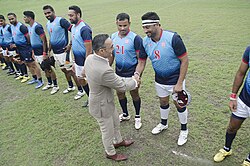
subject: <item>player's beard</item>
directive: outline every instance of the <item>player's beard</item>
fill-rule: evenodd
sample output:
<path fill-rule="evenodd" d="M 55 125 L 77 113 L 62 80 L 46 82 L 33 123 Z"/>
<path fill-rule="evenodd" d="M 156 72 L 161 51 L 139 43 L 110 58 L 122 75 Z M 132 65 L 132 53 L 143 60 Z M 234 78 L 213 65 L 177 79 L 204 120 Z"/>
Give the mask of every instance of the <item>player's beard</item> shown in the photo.
<path fill-rule="evenodd" d="M 150 33 L 146 35 L 150 38 L 154 38 L 156 35 L 156 33 L 151 31 L 152 32 L 148 32 Z"/>
<path fill-rule="evenodd" d="M 79 20 L 77 18 L 76 20 L 72 20 L 71 23 L 76 25 L 77 24 Z"/>
<path fill-rule="evenodd" d="M 122 30 L 121 32 L 120 30 L 120 34 L 123 36 L 124 36 L 128 33 L 127 32 L 126 30 Z"/>

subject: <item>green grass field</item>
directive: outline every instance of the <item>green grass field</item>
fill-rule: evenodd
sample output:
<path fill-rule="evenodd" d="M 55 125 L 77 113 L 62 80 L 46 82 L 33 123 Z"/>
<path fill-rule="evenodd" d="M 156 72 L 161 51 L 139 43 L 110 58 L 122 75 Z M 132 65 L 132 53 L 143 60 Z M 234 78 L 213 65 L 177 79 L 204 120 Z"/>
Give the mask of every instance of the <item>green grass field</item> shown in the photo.
<path fill-rule="evenodd" d="M 134 128 L 134 122 L 133 118 L 128 122 L 121 123 L 122 135 L 127 138 L 131 137 L 137 142 L 129 148 L 122 148 L 116 151 L 128 154 L 129 160 L 117 163 L 105 158 L 98 124 L 90 115 L 87 109 L 81 107 L 82 103 L 86 98 L 76 101 L 73 98 L 76 92 L 64 95 L 62 92 L 67 86 L 65 79 L 58 67 L 56 71 L 58 76 L 60 89 L 59 93 L 52 95 L 47 91 L 36 90 L 33 86 L 20 83 L 9 76 L 7 77 L 5 71 L 0 70 L 0 166 L 43 166 L 47 165 L 60 166 L 118 165 L 141 166 L 150 165 L 161 166 L 194 166 L 198 165 L 231 166 L 240 165 L 250 151 L 249 138 L 249 119 L 242 125 L 233 144 L 233 155 L 221 163 L 213 163 L 213 155 L 224 146 L 225 131 L 230 117 L 230 112 L 227 105 L 234 77 L 240 63 L 242 55 L 249 42 L 249 29 L 250 1 L 244 0 L 161 0 L 94 0 L 90 1 L 84 0 L 59 1 L 53 0 L 49 1 L 43 0 L 38 1 L 32 0 L 27 1 L 21 0 L 0 0 L 0 13 L 5 15 L 9 12 L 16 12 L 19 21 L 23 22 L 22 11 L 31 10 L 35 12 L 37 21 L 44 25 L 47 21 L 43 14 L 42 6 L 49 3 L 55 8 L 56 14 L 67 18 L 68 7 L 75 4 L 80 6 L 83 11 L 83 18 L 93 29 L 94 34 L 106 32 L 110 34 L 116 31 L 115 18 L 118 13 L 123 12 L 130 14 L 132 21 L 131 30 L 145 37 L 141 25 L 140 16 L 148 11 L 154 11 L 158 13 L 161 19 L 161 24 L 164 29 L 175 31 L 181 35 L 188 50 L 190 62 L 187 78 L 187 87 L 192 95 L 192 103 L 189 107 L 189 138 L 187 143 L 181 147 L 176 146 L 180 125 L 178 121 L 177 113 L 172 103 L 169 118 L 169 129 L 156 136 L 151 134 L 151 130 L 160 120 L 159 106 L 154 87 L 154 74 L 150 62 L 148 61 L 142 80 L 140 91 L 142 102 L 142 119 L 143 127 L 138 132 Z M 134 115 L 131 99 L 128 94 L 130 114 Z M 121 111 L 116 99 L 117 110 Z"/>

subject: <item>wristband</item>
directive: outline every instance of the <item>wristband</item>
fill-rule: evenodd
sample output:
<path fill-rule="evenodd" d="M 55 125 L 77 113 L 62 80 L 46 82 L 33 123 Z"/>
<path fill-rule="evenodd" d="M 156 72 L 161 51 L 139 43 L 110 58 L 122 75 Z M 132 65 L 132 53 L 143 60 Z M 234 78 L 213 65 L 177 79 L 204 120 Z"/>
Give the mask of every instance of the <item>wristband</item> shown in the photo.
<path fill-rule="evenodd" d="M 230 98 L 230 100 L 235 100 L 233 101 L 237 100 L 237 95 L 235 93 L 231 93 Z"/>

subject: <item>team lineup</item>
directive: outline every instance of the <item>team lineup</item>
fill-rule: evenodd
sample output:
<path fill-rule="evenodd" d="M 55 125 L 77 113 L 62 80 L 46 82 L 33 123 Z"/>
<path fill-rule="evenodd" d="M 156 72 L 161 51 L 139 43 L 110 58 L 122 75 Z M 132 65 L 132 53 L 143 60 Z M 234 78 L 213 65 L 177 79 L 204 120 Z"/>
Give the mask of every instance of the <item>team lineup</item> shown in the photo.
<path fill-rule="evenodd" d="M 2 49 L 2 55 L 1 60 L 4 69 L 9 69 L 8 74 L 14 76 L 23 83 L 32 84 L 36 84 L 35 88 L 45 90 L 51 89 L 51 96 L 59 91 L 56 74 L 54 68 L 56 62 L 67 79 L 68 87 L 62 92 L 65 94 L 75 90 L 77 86 L 78 91 L 74 99 L 79 99 L 86 94 L 89 100 L 83 102 L 84 107 L 89 107 L 89 112 L 98 121 L 102 135 L 102 140 L 107 158 L 117 161 L 126 160 L 128 157 L 122 154 L 116 153 L 116 148 L 123 146 L 127 147 L 134 143 L 133 139 L 127 140 L 122 138 L 120 131 L 120 122 L 130 120 L 131 116 L 127 108 L 127 102 L 126 91 L 130 92 L 135 111 L 134 126 L 137 131 L 142 127 L 143 120 L 140 115 L 141 105 L 141 98 L 139 94 L 139 90 L 147 58 L 149 58 L 155 73 L 155 87 L 160 105 L 160 122 L 151 130 L 152 134 L 159 134 L 168 128 L 168 116 L 170 109 L 169 104 L 171 97 L 176 108 L 180 124 L 179 136 L 176 143 L 180 146 L 184 145 L 187 141 L 189 131 L 187 126 L 188 116 L 188 111 L 187 107 L 191 100 L 191 95 L 186 91 L 185 80 L 188 68 L 189 61 L 185 45 L 180 36 L 175 32 L 163 30 L 160 23 L 160 17 L 154 12 L 147 12 L 141 17 L 142 23 L 142 27 L 147 37 L 142 38 L 134 32 L 130 30 L 130 16 L 125 13 L 118 14 L 116 18 L 116 23 L 118 31 L 111 35 L 103 34 L 96 35 L 92 40 L 92 31 L 90 26 L 82 20 L 82 16 L 81 9 L 77 6 L 69 6 L 68 15 L 69 22 L 64 18 L 56 16 L 52 6 L 47 5 L 43 7 L 44 16 L 48 19 L 46 26 L 49 40 L 48 41 L 42 25 L 35 21 L 35 14 L 31 11 L 23 11 L 25 25 L 17 20 L 15 13 L 8 13 L 7 17 L 10 23 L 9 25 L 4 16 L 0 14 L 0 45 Z M 232 111 L 230 122 L 226 133 L 225 146 L 214 157 L 214 162 L 220 162 L 227 156 L 232 154 L 231 146 L 238 130 L 245 119 L 250 116 L 250 74 L 247 74 L 250 64 L 250 47 L 246 48 L 240 67 L 236 74 L 230 98 L 229 106 Z M 119 115 L 115 108 L 114 97 L 112 89 L 116 90 L 117 97 L 123 113 Z M 250 153 L 241 165 L 250 166 Z M 47 83 L 45 86 L 42 77 L 42 70 L 47 78 Z M 237 95 L 239 90 L 244 81 L 244 85 L 238 97 Z M 112 65 L 115 60 L 115 72 L 112 68 Z M 73 54 L 73 61 L 70 54 L 71 50 Z M 28 74 L 28 68 L 32 78 Z M 69 32 L 70 38 L 67 37 Z"/>

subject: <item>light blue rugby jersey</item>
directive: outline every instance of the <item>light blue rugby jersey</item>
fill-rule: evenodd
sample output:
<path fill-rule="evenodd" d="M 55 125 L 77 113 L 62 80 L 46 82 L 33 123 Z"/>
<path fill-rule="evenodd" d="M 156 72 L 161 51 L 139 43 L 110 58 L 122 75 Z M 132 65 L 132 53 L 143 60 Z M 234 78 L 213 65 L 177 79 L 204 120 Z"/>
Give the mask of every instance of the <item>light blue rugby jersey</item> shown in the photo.
<path fill-rule="evenodd" d="M 60 54 L 64 52 L 64 48 L 67 46 L 68 42 L 68 30 L 70 30 L 71 26 L 71 24 L 65 19 L 61 17 L 56 17 L 52 22 L 48 21 L 46 26 L 47 28 L 48 33 L 50 37 L 50 41 L 52 49 L 55 54 Z"/>
<path fill-rule="evenodd" d="M 36 22 L 33 22 L 35 23 L 31 26 L 33 27 L 29 26 L 28 27 L 29 32 L 30 36 L 30 39 L 31 45 L 35 55 L 42 55 L 43 53 L 43 45 L 42 41 L 40 37 L 41 35 L 45 35 L 42 25 Z"/>
<path fill-rule="evenodd" d="M 71 30 L 72 42 L 72 50 L 74 55 L 75 61 L 76 64 L 80 66 L 84 66 L 86 55 L 86 49 L 84 45 L 84 42 L 91 42 L 92 40 L 92 31 L 89 25 L 87 24 L 82 20 L 76 25 L 73 25 Z"/>
<path fill-rule="evenodd" d="M 3 26 L 2 32 L 3 34 L 3 38 L 2 45 L 4 49 L 8 48 L 9 52 L 10 51 L 14 50 L 10 48 L 10 44 L 14 43 L 13 40 L 11 30 L 11 26 L 10 24 L 6 24 L 4 28 Z"/>
<path fill-rule="evenodd" d="M 18 49 L 24 49 L 28 47 L 29 47 L 29 43 L 28 45 L 27 40 L 25 37 L 25 36 L 28 32 L 28 31 L 27 27 L 20 22 L 19 22 L 15 25 L 11 25 L 11 28 L 13 40 L 16 45 Z"/>
<path fill-rule="evenodd" d="M 130 77 L 134 75 L 135 69 L 137 65 L 138 61 L 138 59 L 136 55 L 136 52 L 140 52 L 142 48 L 142 38 L 138 35 L 131 31 L 130 30 L 126 36 L 121 38 L 119 35 L 119 32 L 116 32 L 111 35 L 111 38 L 113 42 L 114 48 L 113 55 L 114 53 L 116 64 L 116 74 L 123 77 Z"/>
<path fill-rule="evenodd" d="M 177 83 L 179 76 L 180 70 L 180 66 L 181 62 L 180 62 L 179 58 L 186 55 L 186 50 L 185 46 L 180 37 L 177 33 L 162 30 L 161 37 L 159 41 L 155 42 L 150 38 L 148 36 L 144 37 L 143 42 L 143 44 L 145 51 L 152 63 L 153 68 L 155 72 L 155 81 L 158 83 L 168 85 L 174 85 Z M 145 57 L 141 57 L 140 55 L 140 58 L 147 58 Z"/>

